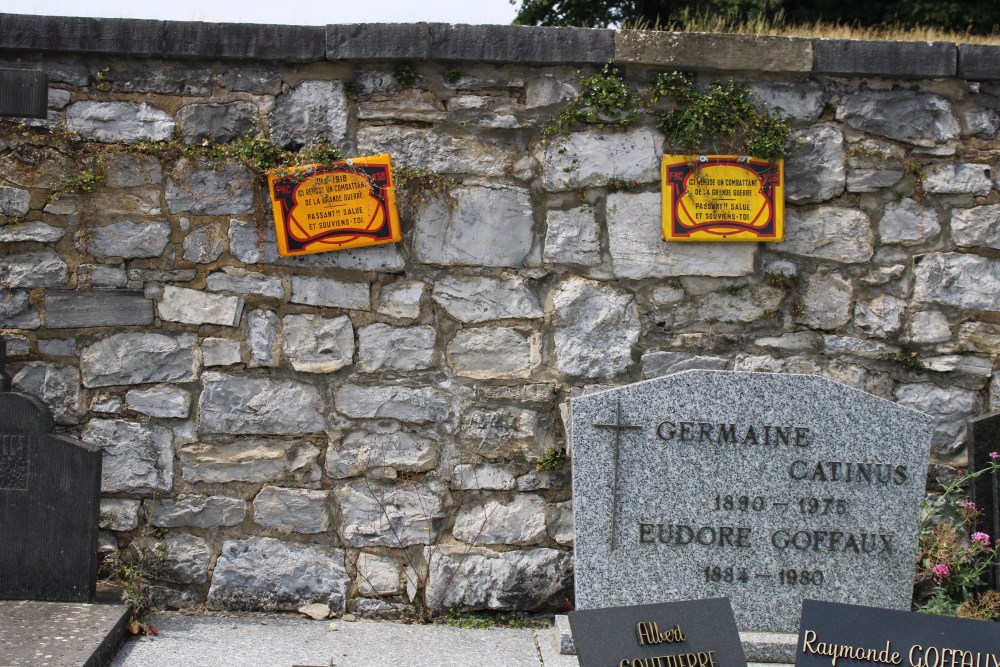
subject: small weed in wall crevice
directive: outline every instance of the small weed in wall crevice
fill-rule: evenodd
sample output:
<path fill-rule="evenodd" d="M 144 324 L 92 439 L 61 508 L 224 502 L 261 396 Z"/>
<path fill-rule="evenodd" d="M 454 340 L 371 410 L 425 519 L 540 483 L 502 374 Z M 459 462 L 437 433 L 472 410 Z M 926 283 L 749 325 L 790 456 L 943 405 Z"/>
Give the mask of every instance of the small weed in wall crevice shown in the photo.
<path fill-rule="evenodd" d="M 402 63 L 395 68 L 394 77 L 401 88 L 406 88 L 412 87 L 416 82 L 418 78 L 416 67 L 411 63 Z"/>
<path fill-rule="evenodd" d="M 165 555 L 165 545 L 160 541 L 164 533 L 150 524 L 149 507 L 144 503 L 139 507 L 142 517 L 141 526 L 129 546 L 107 558 L 106 565 L 111 569 L 107 582 L 121 589 L 122 602 L 129 607 L 128 631 L 134 635 L 158 635 L 156 627 L 150 621 L 153 610 L 150 586 L 152 571 L 156 565 Z"/>
<path fill-rule="evenodd" d="M 536 464 L 536 471 L 541 472 L 553 472 L 559 470 L 565 463 L 567 458 L 565 449 L 561 449 L 554 447 L 549 447 L 543 456 Z"/>

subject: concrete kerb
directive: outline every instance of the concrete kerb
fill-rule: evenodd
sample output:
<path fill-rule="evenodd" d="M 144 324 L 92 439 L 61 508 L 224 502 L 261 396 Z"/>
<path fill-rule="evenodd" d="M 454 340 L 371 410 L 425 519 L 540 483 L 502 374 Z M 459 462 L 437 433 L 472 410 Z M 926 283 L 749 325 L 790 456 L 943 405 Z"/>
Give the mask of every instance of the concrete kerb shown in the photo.
<path fill-rule="evenodd" d="M 820 74 L 856 76 L 863 75 L 902 78 L 934 78 L 955 76 L 958 70 L 958 48 L 954 43 L 944 42 L 861 41 L 848 40 L 814 39 L 814 44 L 813 73 Z"/>
<path fill-rule="evenodd" d="M 809 72 L 813 69 L 813 40 L 799 38 L 708 33 L 681 33 L 623 30 L 615 33 L 615 61 L 620 63 L 667 66 L 682 69 L 726 71 Z"/>

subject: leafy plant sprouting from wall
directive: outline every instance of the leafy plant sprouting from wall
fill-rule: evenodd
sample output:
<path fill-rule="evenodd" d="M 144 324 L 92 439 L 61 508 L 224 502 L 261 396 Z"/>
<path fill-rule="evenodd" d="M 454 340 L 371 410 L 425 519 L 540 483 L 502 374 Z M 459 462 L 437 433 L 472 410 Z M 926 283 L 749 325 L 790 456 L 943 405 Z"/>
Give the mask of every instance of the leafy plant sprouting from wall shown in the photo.
<path fill-rule="evenodd" d="M 703 88 L 696 86 L 691 76 L 680 72 L 661 73 L 654 78 L 645 92 L 633 91 L 610 61 L 598 73 L 580 78 L 581 92 L 562 109 L 556 118 L 541 127 L 542 137 L 549 138 L 568 133 L 577 125 L 586 124 L 599 126 L 612 125 L 629 128 L 648 115 L 665 137 L 668 145 L 682 153 L 728 153 L 758 157 L 772 161 L 785 156 L 789 128 L 787 123 L 779 114 L 764 109 L 747 85 L 732 81 L 715 83 Z"/>

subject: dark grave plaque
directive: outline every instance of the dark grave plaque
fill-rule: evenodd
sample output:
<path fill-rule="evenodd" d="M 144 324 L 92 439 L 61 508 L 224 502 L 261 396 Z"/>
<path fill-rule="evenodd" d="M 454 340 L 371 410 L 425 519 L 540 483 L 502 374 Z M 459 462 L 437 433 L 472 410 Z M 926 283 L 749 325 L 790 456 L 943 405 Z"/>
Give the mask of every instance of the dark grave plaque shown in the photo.
<path fill-rule="evenodd" d="M 0 117 L 46 118 L 47 114 L 48 82 L 48 76 L 45 72 L 33 70 L 13 69 L 0 69 Z"/>
<path fill-rule="evenodd" d="M 746 660 L 728 598 L 710 599 L 572 611 L 569 618 L 580 667 L 746 667 Z"/>
<path fill-rule="evenodd" d="M 990 622 L 819 601 L 803 600 L 795 663 L 796 667 L 874 667 L 881 665 L 905 667 L 997 667 L 1000 663 L 1000 625 Z"/>
<path fill-rule="evenodd" d="M 971 472 L 986 469 L 992 462 L 991 453 L 1000 452 L 1000 413 L 992 413 L 969 421 L 968 442 Z M 994 541 L 1000 537 L 1000 478 L 995 472 L 983 474 L 973 480 L 971 496 L 980 513 L 977 520 L 976 530 L 987 533 Z M 1000 591 L 1000 563 L 993 567 L 990 578 L 992 586 Z"/>
<path fill-rule="evenodd" d="M 86 602 L 91 600 L 96 589 L 98 524 L 101 469 L 101 449 L 54 433 L 51 413 L 41 401 L 27 394 L 8 391 L 10 383 L 4 369 L 5 344 L 0 340 L 0 599 Z"/>

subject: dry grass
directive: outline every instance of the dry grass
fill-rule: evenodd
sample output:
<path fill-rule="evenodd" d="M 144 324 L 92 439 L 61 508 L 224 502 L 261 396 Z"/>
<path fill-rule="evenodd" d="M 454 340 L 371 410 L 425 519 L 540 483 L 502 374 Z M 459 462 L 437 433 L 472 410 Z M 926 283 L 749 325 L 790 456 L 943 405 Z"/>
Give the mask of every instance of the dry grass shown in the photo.
<path fill-rule="evenodd" d="M 679 22 L 653 25 L 641 22 L 637 24 L 623 25 L 623 29 L 657 30 L 676 32 L 703 32 L 766 35 L 793 37 L 868 40 L 915 41 L 939 41 L 970 44 L 1000 45 L 1000 33 L 981 35 L 952 31 L 934 27 L 905 27 L 900 24 L 890 24 L 867 27 L 845 24 L 822 23 L 790 25 L 785 22 L 783 16 L 740 19 L 718 15 L 692 15 Z"/>

